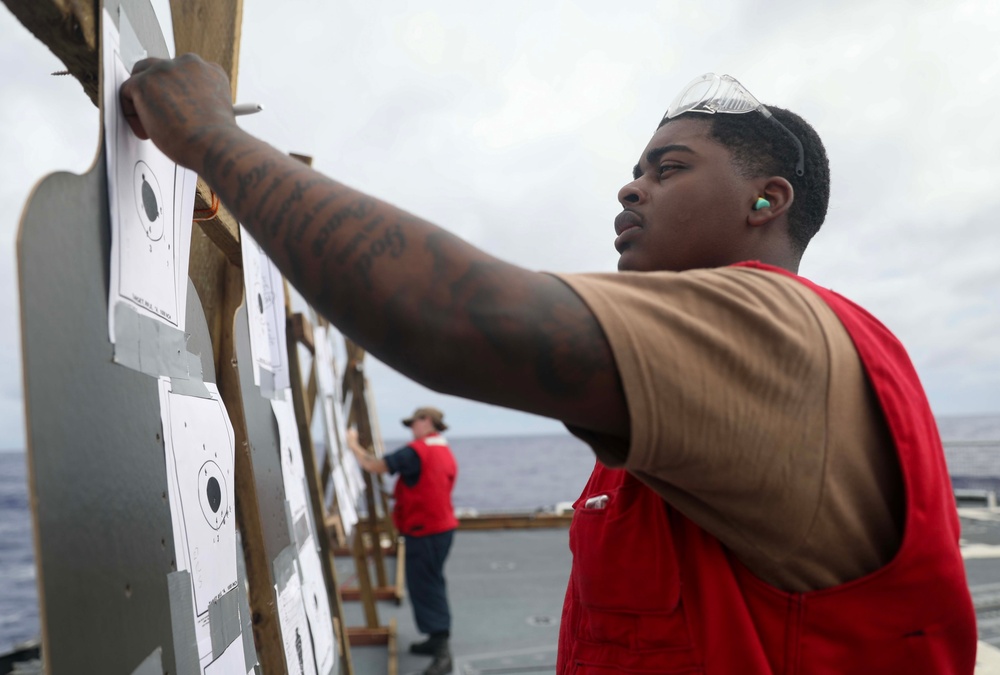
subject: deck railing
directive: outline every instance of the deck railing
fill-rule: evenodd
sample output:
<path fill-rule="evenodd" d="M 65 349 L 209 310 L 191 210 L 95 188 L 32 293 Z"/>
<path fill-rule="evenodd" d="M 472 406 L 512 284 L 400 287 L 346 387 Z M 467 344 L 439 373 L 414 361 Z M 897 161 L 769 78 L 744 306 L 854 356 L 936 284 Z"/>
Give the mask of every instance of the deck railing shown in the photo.
<path fill-rule="evenodd" d="M 1000 440 L 987 440 L 943 440 L 945 455 L 956 498 L 960 506 L 968 506 L 996 508 L 997 502 L 997 494 L 1000 490 Z"/>

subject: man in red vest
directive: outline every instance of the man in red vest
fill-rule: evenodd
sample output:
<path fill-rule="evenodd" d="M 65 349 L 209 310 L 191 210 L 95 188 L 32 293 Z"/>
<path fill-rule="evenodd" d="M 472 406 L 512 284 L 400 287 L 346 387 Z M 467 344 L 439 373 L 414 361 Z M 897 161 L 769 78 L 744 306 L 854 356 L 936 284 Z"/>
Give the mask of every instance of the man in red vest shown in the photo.
<path fill-rule="evenodd" d="M 348 444 L 364 470 L 379 474 L 387 473 L 400 476 L 395 485 L 393 518 L 396 528 L 405 538 L 405 563 L 407 587 L 418 629 L 429 636 L 424 642 L 411 644 L 410 651 L 417 654 L 432 655 L 434 659 L 423 675 L 443 675 L 452 671 L 452 660 L 449 645 L 451 618 L 444 574 L 444 565 L 451 548 L 458 522 L 454 514 L 451 496 L 457 475 L 457 465 L 445 438 L 441 435 L 447 428 L 442 411 L 432 407 L 422 407 L 401 422 L 412 431 L 413 441 L 380 459 L 369 455 L 358 443 L 355 429 L 348 432 Z"/>
<path fill-rule="evenodd" d="M 762 104 L 731 76 L 705 75 L 684 88 L 667 110 L 617 198 L 623 209 L 614 221 L 619 274 L 552 275 L 525 270 L 492 257 L 425 221 L 322 176 L 239 129 L 233 118 L 228 84 L 220 71 L 186 55 L 173 61 L 142 61 L 121 90 L 122 106 L 134 130 L 204 178 L 306 298 L 346 334 L 391 366 L 433 389 L 559 419 L 592 446 L 599 462 L 577 505 L 569 542 L 574 554 L 560 634 L 559 673 L 972 673 L 976 646 L 975 618 L 958 545 L 959 524 L 935 422 L 915 371 L 901 345 L 877 320 L 845 299 L 796 275 L 801 256 L 826 217 L 830 183 L 826 152 L 815 130 L 795 113 Z"/>

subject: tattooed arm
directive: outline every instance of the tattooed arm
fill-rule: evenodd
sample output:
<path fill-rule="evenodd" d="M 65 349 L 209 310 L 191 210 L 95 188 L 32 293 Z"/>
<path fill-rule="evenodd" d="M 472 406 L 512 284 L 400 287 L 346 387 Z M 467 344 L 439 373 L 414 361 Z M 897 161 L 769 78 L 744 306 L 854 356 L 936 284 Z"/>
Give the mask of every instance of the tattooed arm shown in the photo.
<path fill-rule="evenodd" d="M 576 294 L 556 278 L 503 263 L 428 222 L 329 179 L 241 130 L 234 122 L 228 81 L 221 69 L 190 54 L 172 61 L 148 60 L 139 63 L 120 92 L 123 111 L 138 136 L 151 139 L 171 159 L 198 172 L 260 244 L 304 298 L 348 336 L 393 368 L 435 390 L 550 417 L 594 431 L 627 436 L 628 424 L 624 395 L 609 346 L 596 319 Z"/>

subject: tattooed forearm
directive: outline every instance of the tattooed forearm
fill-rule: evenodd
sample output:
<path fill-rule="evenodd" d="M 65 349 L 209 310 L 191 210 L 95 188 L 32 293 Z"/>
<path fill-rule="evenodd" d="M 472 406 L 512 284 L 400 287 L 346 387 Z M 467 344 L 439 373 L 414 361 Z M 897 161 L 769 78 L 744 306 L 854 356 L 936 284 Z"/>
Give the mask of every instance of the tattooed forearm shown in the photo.
<path fill-rule="evenodd" d="M 220 162 L 223 161 L 227 153 L 232 152 L 236 143 L 235 139 L 215 134 L 204 153 L 203 160 L 203 171 L 208 178 L 215 174 Z M 193 134 L 192 138 L 192 142 L 198 142 L 207 132 Z"/>
<path fill-rule="evenodd" d="M 377 260 L 387 254 L 392 258 L 399 258 L 406 249 L 406 239 L 400 224 L 396 223 L 384 230 L 381 236 L 370 243 L 367 250 L 359 256 L 354 265 L 354 269 L 367 289 L 372 289 L 372 272 L 374 264 Z"/>
<path fill-rule="evenodd" d="M 316 203 L 309 211 L 305 213 L 296 226 L 292 228 L 286 243 L 293 242 L 296 244 L 301 244 L 305 234 L 316 217 L 321 212 L 334 201 L 340 197 L 340 191 L 330 188 L 327 195 Z"/>
<path fill-rule="evenodd" d="M 559 280 L 506 264 L 427 222 L 331 180 L 238 130 L 204 140 L 202 175 L 306 299 L 340 329 L 386 363 L 426 385 L 447 392 L 520 409 L 605 431 L 627 426 L 627 412 L 611 353 L 599 325 L 581 300 Z"/>
<path fill-rule="evenodd" d="M 238 211 L 243 209 L 250 191 L 257 188 L 261 183 L 270 173 L 274 167 L 274 163 L 270 161 L 264 161 L 264 162 L 239 175 L 237 179 L 237 190 L 233 202 L 233 207 Z"/>
<path fill-rule="evenodd" d="M 374 209 L 374 201 L 366 197 L 361 197 L 335 213 L 318 230 L 310 246 L 314 256 L 319 257 L 324 254 L 327 242 L 333 234 L 338 231 L 347 219 L 355 219 L 359 220 L 365 218 Z"/>
<path fill-rule="evenodd" d="M 285 199 L 274 208 L 270 216 L 265 216 L 265 219 L 270 221 L 269 231 L 272 236 L 277 236 L 283 229 L 286 220 L 294 217 L 293 207 L 304 199 L 306 192 L 313 187 L 321 182 L 319 178 L 305 181 L 297 180 L 294 181 L 294 186 Z"/>
<path fill-rule="evenodd" d="M 276 196 L 280 198 L 282 191 L 286 189 L 289 178 L 293 176 L 299 169 L 295 167 L 284 171 L 277 176 L 273 178 L 268 186 L 259 196 L 253 206 L 256 211 L 260 214 L 261 226 L 271 237 L 275 236 L 277 232 L 275 228 L 281 223 L 276 222 L 274 217 L 268 218 L 264 211 L 272 198 Z"/>
<path fill-rule="evenodd" d="M 242 150 L 236 150 L 228 152 L 224 155 L 225 159 L 225 163 L 218 170 L 218 175 L 224 179 L 229 177 L 233 170 L 242 159 L 252 153 L 254 151 L 247 149 Z"/>

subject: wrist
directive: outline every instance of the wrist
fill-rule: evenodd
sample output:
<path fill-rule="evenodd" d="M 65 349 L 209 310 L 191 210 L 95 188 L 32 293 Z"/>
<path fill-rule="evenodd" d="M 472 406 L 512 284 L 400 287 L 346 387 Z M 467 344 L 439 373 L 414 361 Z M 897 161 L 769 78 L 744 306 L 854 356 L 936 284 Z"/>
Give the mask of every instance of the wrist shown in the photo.
<path fill-rule="evenodd" d="M 205 126 L 193 132 L 187 137 L 182 157 L 178 163 L 192 170 L 211 184 L 221 178 L 218 174 L 220 167 L 219 158 L 240 146 L 253 141 L 253 137 L 235 124 L 214 124 Z"/>

